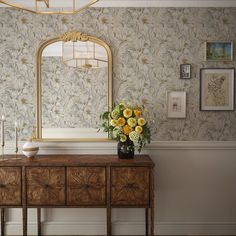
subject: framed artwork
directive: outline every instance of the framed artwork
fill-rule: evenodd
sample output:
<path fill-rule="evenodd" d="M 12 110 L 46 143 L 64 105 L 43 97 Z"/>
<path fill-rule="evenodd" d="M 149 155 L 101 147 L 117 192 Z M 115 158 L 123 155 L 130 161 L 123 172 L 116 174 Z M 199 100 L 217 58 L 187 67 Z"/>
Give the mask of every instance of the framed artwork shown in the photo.
<path fill-rule="evenodd" d="M 181 64 L 180 67 L 180 78 L 183 79 L 190 79 L 191 77 L 191 64 Z"/>
<path fill-rule="evenodd" d="M 185 118 L 186 116 L 186 92 L 182 91 L 172 91 L 167 93 L 167 114 L 168 118 Z"/>
<path fill-rule="evenodd" d="M 208 61 L 232 61 L 233 59 L 233 42 L 229 41 L 230 42 L 215 42 L 207 41 L 206 44 L 206 49 L 205 60 Z"/>
<path fill-rule="evenodd" d="M 234 83 L 235 77 L 235 68 L 201 68 L 200 71 L 200 110 L 205 111 L 230 111 L 234 110 L 234 99 L 235 81 Z"/>

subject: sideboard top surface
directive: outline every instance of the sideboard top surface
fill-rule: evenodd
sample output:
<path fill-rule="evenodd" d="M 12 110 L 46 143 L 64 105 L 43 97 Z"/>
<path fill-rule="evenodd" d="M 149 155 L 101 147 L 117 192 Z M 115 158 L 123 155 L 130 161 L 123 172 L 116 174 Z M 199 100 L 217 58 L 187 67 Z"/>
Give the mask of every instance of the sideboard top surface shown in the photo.
<path fill-rule="evenodd" d="M 100 155 L 39 155 L 34 158 L 27 158 L 22 155 L 18 155 L 17 158 L 13 155 L 5 155 L 4 160 L 0 160 L 0 166 L 154 166 L 154 163 L 148 155 L 135 155 L 134 159 L 119 159 L 117 155 L 104 155 L 98 154 Z"/>

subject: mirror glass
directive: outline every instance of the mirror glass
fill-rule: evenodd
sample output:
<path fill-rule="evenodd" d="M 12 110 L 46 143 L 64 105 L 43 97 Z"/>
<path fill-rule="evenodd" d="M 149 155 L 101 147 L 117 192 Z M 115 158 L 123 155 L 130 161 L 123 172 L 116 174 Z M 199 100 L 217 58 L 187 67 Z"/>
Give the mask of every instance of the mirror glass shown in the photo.
<path fill-rule="evenodd" d="M 43 50 L 41 56 L 41 69 L 40 73 L 41 77 L 41 102 L 39 102 L 41 117 L 41 133 L 41 137 L 36 137 L 39 139 L 60 139 L 83 139 L 87 140 L 92 139 L 101 139 L 108 138 L 108 133 L 98 132 L 100 125 L 100 114 L 109 109 L 110 94 L 109 89 L 109 60 L 106 48 L 96 43 L 77 41 L 76 49 L 71 55 L 72 41 L 68 42 L 66 46 L 64 41 L 57 41 L 46 46 Z M 88 60 L 88 53 L 96 52 L 95 58 L 101 58 L 98 60 Z M 73 53 L 79 55 L 80 60 L 70 60 Z"/>

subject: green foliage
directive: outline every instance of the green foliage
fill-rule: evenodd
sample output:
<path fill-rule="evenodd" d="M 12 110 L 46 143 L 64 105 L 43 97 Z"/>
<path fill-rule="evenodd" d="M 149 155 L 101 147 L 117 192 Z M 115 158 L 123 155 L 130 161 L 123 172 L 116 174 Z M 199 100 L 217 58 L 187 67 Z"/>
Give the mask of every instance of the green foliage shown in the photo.
<path fill-rule="evenodd" d="M 102 128 L 104 132 L 108 132 L 109 137 L 116 140 L 125 142 L 131 140 L 132 140 L 140 153 L 142 149 L 146 144 L 151 142 L 151 134 L 149 126 L 144 117 L 145 113 L 145 109 L 143 105 L 141 106 L 132 106 L 128 104 L 122 103 L 117 104 L 112 107 L 110 111 L 103 112 L 100 116 L 102 123 Z M 136 125 L 132 126 L 132 123 L 128 120 L 133 117 L 136 121 Z M 131 114 L 128 116 L 126 111 L 131 109 Z M 139 122 L 139 119 L 143 119 L 146 123 Z M 125 129 L 128 128 L 128 132 L 127 129 Z"/>

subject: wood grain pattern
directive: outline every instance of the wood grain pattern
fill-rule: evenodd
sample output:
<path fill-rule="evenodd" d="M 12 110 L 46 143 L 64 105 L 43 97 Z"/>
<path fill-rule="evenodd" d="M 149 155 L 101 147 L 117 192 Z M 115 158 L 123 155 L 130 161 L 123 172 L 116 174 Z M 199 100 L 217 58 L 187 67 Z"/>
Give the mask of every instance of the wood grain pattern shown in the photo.
<path fill-rule="evenodd" d="M 37 206 L 46 205 L 54 206 L 59 205 L 65 205 L 65 168 L 61 167 L 31 167 L 26 169 L 27 189 L 27 205 L 39 205 Z"/>
<path fill-rule="evenodd" d="M 2 206 L 6 205 L 10 205 L 17 206 L 21 205 L 21 168 L 17 167 L 0 167 L 0 203 Z"/>
<path fill-rule="evenodd" d="M 67 197 L 68 205 L 72 205 L 76 206 L 80 205 L 94 205 L 92 206 L 100 205 L 104 205 L 105 207 L 106 201 L 105 192 L 106 180 L 105 175 L 106 177 L 105 168 L 103 167 L 67 167 Z"/>
<path fill-rule="evenodd" d="M 145 220 L 146 224 L 146 234 L 154 235 L 154 180 L 153 171 L 154 163 L 148 155 L 136 155 L 134 159 L 124 160 L 118 159 L 116 155 L 42 155 L 35 158 L 27 158 L 17 159 L 13 156 L 8 155 L 5 162 L 0 162 L 0 208 L 6 208 L 14 205 L 22 207 L 23 223 L 23 236 L 27 236 L 27 209 L 33 207 L 38 208 L 37 214 L 38 228 L 38 235 L 41 235 L 41 216 L 40 207 L 106 207 L 107 235 L 112 235 L 112 207 L 137 207 L 146 208 Z M 4 209 L 1 215 L 1 221 L 4 222 Z M 2 234 L 4 234 L 4 223 L 2 223 Z M 148 226 L 150 221 L 150 229 Z"/>
<path fill-rule="evenodd" d="M 149 168 L 145 167 L 112 167 L 111 170 L 111 204 L 114 205 L 149 205 Z"/>
<path fill-rule="evenodd" d="M 68 166 L 108 166 L 106 165 L 113 166 L 155 166 L 151 159 L 148 155 L 135 155 L 134 159 L 120 159 L 115 155 L 108 155 L 102 154 L 104 155 L 39 155 L 35 158 L 26 158 L 23 156 L 19 155 L 17 161 L 14 155 L 6 155 L 5 157 L 7 161 L 0 162 L 0 166 L 33 166 L 38 167 L 43 166 L 47 167 L 49 166 L 53 167 L 54 165 L 59 167 L 64 166 L 70 167 Z"/>

